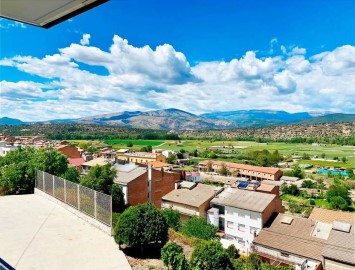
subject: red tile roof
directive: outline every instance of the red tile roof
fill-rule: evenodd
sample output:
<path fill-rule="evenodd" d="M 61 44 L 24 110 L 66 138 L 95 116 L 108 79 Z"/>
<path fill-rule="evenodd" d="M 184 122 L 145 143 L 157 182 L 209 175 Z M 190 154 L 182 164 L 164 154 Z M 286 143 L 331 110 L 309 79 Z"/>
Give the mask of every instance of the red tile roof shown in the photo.
<path fill-rule="evenodd" d="M 82 158 L 68 158 L 69 163 L 72 165 L 77 166 L 75 167 L 80 166 L 84 163 L 85 163 L 85 160 Z"/>
<path fill-rule="evenodd" d="M 212 165 L 214 165 L 220 166 L 224 163 L 227 167 L 239 169 L 247 170 L 265 173 L 274 174 L 275 174 L 280 171 L 278 168 L 267 167 L 255 166 L 244 164 L 234 163 L 230 162 L 216 161 L 212 161 L 206 160 L 199 163 L 200 164 L 206 165 L 209 163 L 207 162 L 212 162 Z"/>

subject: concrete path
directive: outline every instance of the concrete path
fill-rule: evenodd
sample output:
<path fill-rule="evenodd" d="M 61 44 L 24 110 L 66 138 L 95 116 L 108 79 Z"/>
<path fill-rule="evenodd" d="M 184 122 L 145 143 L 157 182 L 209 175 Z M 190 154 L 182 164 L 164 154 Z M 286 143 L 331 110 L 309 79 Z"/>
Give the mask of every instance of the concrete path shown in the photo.
<path fill-rule="evenodd" d="M 12 266 L 18 270 L 25 270 L 29 269 L 38 270 L 47 269 L 56 270 L 69 269 L 74 270 L 78 269 L 83 270 L 95 269 L 96 270 L 105 269 L 130 270 L 131 268 L 123 252 L 119 250 L 113 238 L 96 228 L 60 206 L 42 197 L 34 195 L 0 196 L 0 257 Z"/>

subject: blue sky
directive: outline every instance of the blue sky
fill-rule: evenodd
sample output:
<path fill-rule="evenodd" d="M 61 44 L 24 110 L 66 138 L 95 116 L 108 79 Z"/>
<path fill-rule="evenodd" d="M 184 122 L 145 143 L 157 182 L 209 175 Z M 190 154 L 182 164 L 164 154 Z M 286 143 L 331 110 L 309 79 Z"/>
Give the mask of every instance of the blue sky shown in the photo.
<path fill-rule="evenodd" d="M 0 23 L 1 115 L 27 120 L 37 120 L 59 118 L 71 118 L 127 110 L 144 110 L 175 107 L 195 113 L 245 109 L 267 109 L 292 111 L 335 111 L 355 113 L 355 18 L 355 2 L 350 0 L 324 1 L 239 1 L 235 0 L 217 1 L 156 1 L 112 0 L 107 3 L 50 29 L 43 29 L 2 19 Z"/>

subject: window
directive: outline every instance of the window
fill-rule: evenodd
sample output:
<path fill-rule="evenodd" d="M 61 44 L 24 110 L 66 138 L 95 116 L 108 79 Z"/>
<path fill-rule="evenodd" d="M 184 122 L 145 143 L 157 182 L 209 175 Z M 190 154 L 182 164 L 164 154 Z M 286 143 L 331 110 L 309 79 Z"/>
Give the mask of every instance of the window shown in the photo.
<path fill-rule="evenodd" d="M 225 239 L 230 241 L 234 241 L 235 239 L 233 236 L 229 235 L 225 235 L 224 237 Z"/>
<path fill-rule="evenodd" d="M 245 225 L 241 224 L 238 225 L 238 230 L 242 232 L 246 231 L 245 230 Z"/>
<path fill-rule="evenodd" d="M 258 228 L 254 227 L 250 227 L 250 233 L 253 234 L 257 232 Z"/>
<path fill-rule="evenodd" d="M 257 220 L 259 216 L 259 213 L 253 212 L 250 213 L 250 218 L 254 220 Z"/>
<path fill-rule="evenodd" d="M 245 240 L 244 242 L 243 238 L 239 238 L 238 236 L 237 240 L 238 244 L 242 245 L 243 247 L 245 244 Z"/>
<path fill-rule="evenodd" d="M 281 252 L 281 256 L 285 257 L 289 257 L 289 254 L 287 253 Z"/>
<path fill-rule="evenodd" d="M 227 221 L 227 228 L 233 229 L 234 225 L 234 223 L 229 221 Z"/>

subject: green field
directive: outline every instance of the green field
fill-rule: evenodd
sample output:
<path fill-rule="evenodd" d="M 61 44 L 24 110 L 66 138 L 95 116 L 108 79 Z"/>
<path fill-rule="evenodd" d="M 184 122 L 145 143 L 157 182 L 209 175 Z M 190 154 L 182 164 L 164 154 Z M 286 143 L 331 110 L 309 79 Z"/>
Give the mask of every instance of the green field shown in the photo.
<path fill-rule="evenodd" d="M 325 161 L 315 160 L 301 160 L 297 163 L 301 164 L 305 164 L 316 165 L 324 167 L 338 167 L 353 168 L 354 166 L 355 165 L 351 162 L 352 160 L 348 163 L 336 162 Z"/>
<path fill-rule="evenodd" d="M 150 145 L 152 146 L 156 146 L 160 145 L 164 143 L 163 141 L 147 140 L 105 140 L 104 143 L 111 145 L 120 145 L 124 146 L 127 145 L 128 142 L 132 142 L 133 146 L 146 146 Z"/>

